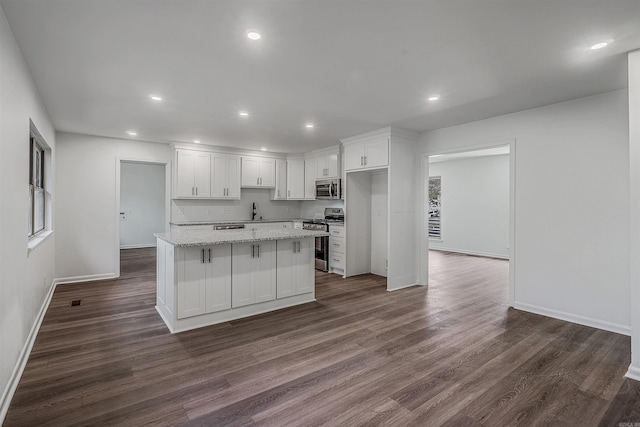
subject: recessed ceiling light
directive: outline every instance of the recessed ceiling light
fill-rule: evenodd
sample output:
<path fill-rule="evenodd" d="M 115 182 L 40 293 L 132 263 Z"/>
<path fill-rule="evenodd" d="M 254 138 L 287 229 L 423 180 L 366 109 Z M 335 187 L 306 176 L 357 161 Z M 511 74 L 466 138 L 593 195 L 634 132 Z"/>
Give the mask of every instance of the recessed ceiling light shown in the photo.
<path fill-rule="evenodd" d="M 590 47 L 591 50 L 596 50 L 601 49 L 607 46 L 612 41 L 604 41 L 595 44 Z"/>
<path fill-rule="evenodd" d="M 155 95 L 149 95 L 150 99 L 156 101 L 162 101 L 162 97 Z"/>
<path fill-rule="evenodd" d="M 258 40 L 262 37 L 261 36 L 258 32 L 252 30 L 247 32 L 247 37 L 252 40 Z"/>
<path fill-rule="evenodd" d="M 266 147 L 262 147 L 261 150 L 262 151 L 267 151 L 267 148 Z"/>
<path fill-rule="evenodd" d="M 126 133 L 131 136 L 136 136 L 137 134 L 137 132 L 133 131 L 127 131 Z"/>
<path fill-rule="evenodd" d="M 200 142 L 200 140 L 196 139 L 194 139 L 193 142 L 197 144 L 201 143 Z"/>
<path fill-rule="evenodd" d="M 239 115 L 244 117 L 249 116 L 249 113 L 246 111 L 241 111 L 240 110 Z"/>
<path fill-rule="evenodd" d="M 428 101 L 436 101 L 440 99 L 440 95 L 433 95 L 428 98 Z"/>
<path fill-rule="evenodd" d="M 309 123 L 305 124 L 305 127 L 310 129 L 313 128 L 314 128 L 314 124 L 312 123 Z"/>

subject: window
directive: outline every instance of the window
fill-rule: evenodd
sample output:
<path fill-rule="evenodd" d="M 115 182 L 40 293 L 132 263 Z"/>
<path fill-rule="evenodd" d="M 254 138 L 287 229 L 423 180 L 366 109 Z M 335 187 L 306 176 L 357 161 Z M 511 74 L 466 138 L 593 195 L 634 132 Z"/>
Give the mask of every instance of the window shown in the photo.
<path fill-rule="evenodd" d="M 35 135 L 31 132 L 29 148 L 30 152 L 29 159 L 29 201 L 28 224 L 28 237 L 34 236 L 45 228 L 45 193 L 44 170 L 45 151 L 42 144 L 38 140 Z"/>
<path fill-rule="evenodd" d="M 441 176 L 435 176 L 433 177 L 429 177 L 428 189 L 429 193 L 428 210 L 428 238 L 441 239 Z"/>

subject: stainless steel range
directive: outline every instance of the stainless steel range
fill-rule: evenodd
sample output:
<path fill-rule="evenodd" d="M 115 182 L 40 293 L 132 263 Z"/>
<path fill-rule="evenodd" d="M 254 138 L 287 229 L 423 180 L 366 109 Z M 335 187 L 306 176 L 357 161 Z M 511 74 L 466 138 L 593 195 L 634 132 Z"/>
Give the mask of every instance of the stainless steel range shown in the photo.
<path fill-rule="evenodd" d="M 303 229 L 310 230 L 329 231 L 329 224 L 344 224 L 344 210 L 341 208 L 325 208 L 324 213 L 324 219 L 319 219 L 307 220 L 303 221 Z M 327 236 L 315 238 L 315 267 L 317 270 L 328 271 L 329 265 L 329 237 Z"/>

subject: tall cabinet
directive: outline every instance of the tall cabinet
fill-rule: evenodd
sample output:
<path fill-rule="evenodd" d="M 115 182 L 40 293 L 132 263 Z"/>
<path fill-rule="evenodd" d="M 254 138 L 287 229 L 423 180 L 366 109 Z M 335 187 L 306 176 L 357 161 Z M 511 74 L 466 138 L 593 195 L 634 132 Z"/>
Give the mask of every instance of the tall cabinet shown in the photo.
<path fill-rule="evenodd" d="M 416 213 L 420 208 L 416 199 L 415 172 L 417 168 L 416 151 L 417 133 L 389 127 L 341 140 L 344 149 L 345 179 L 344 183 L 346 220 L 345 227 L 345 253 L 344 257 L 345 277 L 366 273 L 386 271 L 388 290 L 393 290 L 417 284 L 417 272 L 415 248 L 419 236 L 416 232 Z M 382 254 L 375 242 L 383 242 Z M 386 185 L 380 185 L 380 179 L 386 179 Z M 386 235 L 376 236 L 381 230 Z M 386 206 L 380 207 L 381 199 Z M 386 226 L 379 221 L 386 222 Z"/>

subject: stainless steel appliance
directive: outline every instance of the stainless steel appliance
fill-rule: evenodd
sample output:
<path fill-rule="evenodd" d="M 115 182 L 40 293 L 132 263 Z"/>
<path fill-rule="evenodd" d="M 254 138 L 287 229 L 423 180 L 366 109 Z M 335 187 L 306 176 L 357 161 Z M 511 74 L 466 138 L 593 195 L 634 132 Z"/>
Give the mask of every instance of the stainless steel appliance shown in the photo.
<path fill-rule="evenodd" d="M 341 199 L 342 193 L 341 180 L 337 178 L 338 179 L 318 180 L 316 182 L 316 199 L 324 200 L 329 199 Z"/>
<path fill-rule="evenodd" d="M 324 213 L 324 218 L 322 219 L 305 220 L 303 223 L 303 229 L 309 230 L 328 231 L 329 229 L 329 224 L 337 224 L 344 223 L 344 210 L 341 208 L 325 208 Z M 317 270 L 328 271 L 329 265 L 329 237 L 327 236 L 315 238 L 315 267 Z"/>

